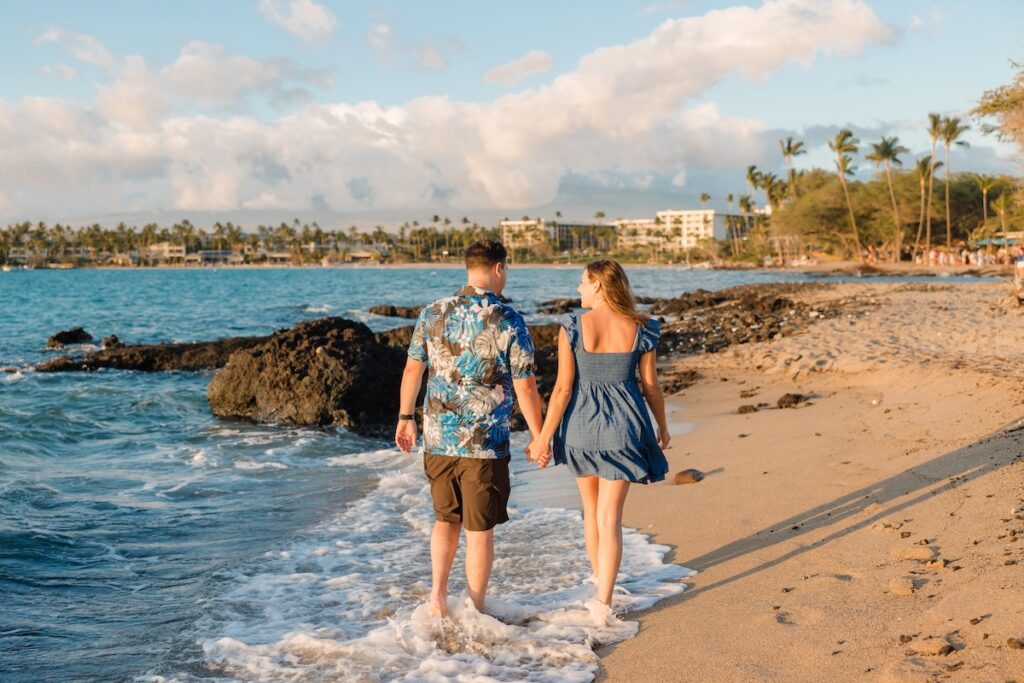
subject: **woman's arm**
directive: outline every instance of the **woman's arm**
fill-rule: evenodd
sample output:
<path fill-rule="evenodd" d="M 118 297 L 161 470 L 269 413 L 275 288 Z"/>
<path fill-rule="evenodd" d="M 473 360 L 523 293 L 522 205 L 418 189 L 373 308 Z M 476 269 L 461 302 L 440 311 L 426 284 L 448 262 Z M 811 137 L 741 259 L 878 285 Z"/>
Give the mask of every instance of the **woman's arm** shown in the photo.
<path fill-rule="evenodd" d="M 549 400 L 547 412 L 539 439 L 543 448 L 547 448 L 557 428 L 561 421 L 572 395 L 573 386 L 575 375 L 575 359 L 565 329 L 561 328 L 559 333 L 558 348 L 558 368 L 556 382 Z"/>
<path fill-rule="evenodd" d="M 642 354 L 639 365 L 642 390 L 644 396 L 654 415 L 658 425 L 659 437 L 659 442 L 662 448 L 667 448 L 671 438 L 669 433 L 665 410 L 665 403 L 664 398 L 657 375 L 656 358 L 656 350 Z"/>

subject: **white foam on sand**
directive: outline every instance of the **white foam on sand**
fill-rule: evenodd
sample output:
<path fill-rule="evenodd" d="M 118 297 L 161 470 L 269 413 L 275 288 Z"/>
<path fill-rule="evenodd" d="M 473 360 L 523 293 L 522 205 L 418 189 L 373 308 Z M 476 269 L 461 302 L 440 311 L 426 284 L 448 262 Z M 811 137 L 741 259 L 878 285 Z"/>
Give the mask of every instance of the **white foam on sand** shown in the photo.
<path fill-rule="evenodd" d="M 429 535 L 434 519 L 419 456 L 398 456 L 394 450 L 376 452 L 361 462 L 385 468 L 375 490 L 297 540 L 240 569 L 225 592 L 213 600 L 196 634 L 209 674 L 237 680 L 286 681 L 329 680 L 362 681 L 591 681 L 599 663 L 593 647 L 631 637 L 638 631 L 636 622 L 618 619 L 595 601 L 582 539 L 582 521 L 579 511 L 545 508 L 510 511 L 510 521 L 497 529 L 495 566 L 485 615 L 476 611 L 465 596 L 460 547 L 451 584 L 450 618 L 430 617 L 424 604 L 430 587 Z M 684 589 L 682 580 L 694 572 L 662 561 L 669 548 L 651 543 L 643 535 L 628 529 L 624 535 L 624 557 L 613 607 L 619 614 L 645 608 Z M 191 674 L 181 672 L 177 680 L 194 680 Z"/>

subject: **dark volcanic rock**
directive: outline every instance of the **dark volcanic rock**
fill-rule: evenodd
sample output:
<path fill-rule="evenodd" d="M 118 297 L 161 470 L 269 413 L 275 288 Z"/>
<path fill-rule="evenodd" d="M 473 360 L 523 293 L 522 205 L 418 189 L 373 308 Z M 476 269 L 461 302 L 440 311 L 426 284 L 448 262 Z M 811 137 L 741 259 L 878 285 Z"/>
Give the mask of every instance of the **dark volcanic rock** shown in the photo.
<path fill-rule="evenodd" d="M 391 317 L 396 317 L 408 319 L 417 319 L 424 306 L 405 306 L 383 305 L 378 305 L 369 307 L 368 312 L 372 314 Z"/>
<path fill-rule="evenodd" d="M 407 350 L 409 346 L 414 326 L 402 326 L 395 329 L 380 331 L 373 334 L 378 343 L 391 347 Z"/>
<path fill-rule="evenodd" d="M 670 395 L 676 394 L 696 383 L 701 376 L 699 372 L 695 370 L 690 369 L 688 370 L 676 371 L 670 370 L 660 375 L 659 379 L 662 387 L 663 393 Z"/>
<path fill-rule="evenodd" d="M 35 369 L 40 372 L 89 371 L 108 368 L 143 371 L 170 371 L 175 370 L 194 371 L 222 367 L 233 352 L 264 342 L 268 337 L 236 337 L 204 342 L 144 345 L 117 346 L 78 356 L 61 356 L 37 365 Z"/>
<path fill-rule="evenodd" d="M 800 404 L 808 401 L 810 397 L 806 395 L 794 393 L 787 393 L 778 399 L 777 406 L 779 409 L 794 408 Z"/>
<path fill-rule="evenodd" d="M 380 343 L 366 325 L 336 316 L 305 322 L 272 335 L 262 343 L 232 354 L 227 365 L 216 373 L 208 386 L 207 397 L 214 415 L 250 419 L 256 421 L 316 425 L 338 424 L 359 433 L 380 436 L 391 435 L 397 413 L 400 382 L 406 354 L 403 350 Z"/>
<path fill-rule="evenodd" d="M 109 349 L 118 348 L 122 348 L 125 346 L 116 335 L 110 335 L 103 338 L 101 342 L 102 346 Z"/>
<path fill-rule="evenodd" d="M 572 312 L 573 310 L 581 307 L 581 300 L 578 298 L 574 299 L 570 298 L 560 298 L 542 302 L 538 306 L 537 313 L 551 315 L 561 315 Z"/>
<path fill-rule="evenodd" d="M 678 472 L 674 477 L 674 484 L 679 485 L 698 483 L 706 477 L 701 471 L 694 469 L 689 469 Z"/>
<path fill-rule="evenodd" d="M 68 330 L 61 331 L 49 337 L 46 344 L 48 348 L 62 348 L 67 345 L 87 343 L 93 341 L 93 337 L 81 327 L 76 327 Z"/>
<path fill-rule="evenodd" d="M 740 406 L 737 410 L 737 414 L 743 414 L 756 413 L 758 410 L 756 406 L 750 404 L 746 404 Z"/>
<path fill-rule="evenodd" d="M 829 286 L 817 284 L 749 285 L 730 288 L 716 292 L 694 292 L 655 306 L 652 310 L 679 315 L 677 320 L 663 324 L 659 350 L 661 354 L 689 355 L 694 353 L 715 352 L 736 344 L 763 341 L 800 332 L 814 321 L 838 316 L 844 305 L 840 302 L 813 306 L 792 300 L 782 294 Z"/>

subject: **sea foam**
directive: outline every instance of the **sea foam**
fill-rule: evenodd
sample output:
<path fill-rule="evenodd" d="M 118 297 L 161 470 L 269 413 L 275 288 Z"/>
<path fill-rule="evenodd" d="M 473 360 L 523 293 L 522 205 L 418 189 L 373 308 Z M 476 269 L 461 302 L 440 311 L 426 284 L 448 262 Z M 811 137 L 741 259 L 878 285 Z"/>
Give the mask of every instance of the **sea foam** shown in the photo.
<path fill-rule="evenodd" d="M 496 560 L 485 613 L 479 613 L 465 595 L 460 547 L 452 577 L 449 618 L 430 617 L 425 604 L 430 585 L 429 535 L 434 519 L 420 459 L 390 450 L 352 459 L 381 469 L 378 488 L 291 543 L 267 554 L 236 574 L 225 591 L 213 600 L 196 634 L 206 675 L 233 680 L 303 681 L 327 679 L 353 681 L 592 681 L 599 662 L 593 648 L 634 636 L 638 623 L 617 618 L 595 599 L 582 538 L 582 520 L 579 511 L 552 508 L 510 509 L 510 521 L 496 529 Z M 663 562 L 667 547 L 651 543 L 642 533 L 624 531 L 624 555 L 613 607 L 620 614 L 649 607 L 663 598 L 681 592 L 692 570 Z M 194 674 L 182 672 L 171 677 L 146 680 L 195 680 Z"/>

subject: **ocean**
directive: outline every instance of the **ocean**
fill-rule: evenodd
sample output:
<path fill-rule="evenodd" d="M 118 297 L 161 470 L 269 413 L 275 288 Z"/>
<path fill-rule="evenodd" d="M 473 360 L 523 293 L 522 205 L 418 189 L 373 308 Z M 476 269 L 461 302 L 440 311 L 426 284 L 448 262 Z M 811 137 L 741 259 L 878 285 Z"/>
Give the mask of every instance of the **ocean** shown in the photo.
<path fill-rule="evenodd" d="M 464 585 L 459 570 L 453 572 L 454 620 L 442 628 L 424 617 L 421 605 L 429 590 L 428 535 L 433 516 L 419 457 L 401 454 L 387 443 L 332 429 L 259 425 L 213 418 L 204 395 L 212 372 L 137 373 L 124 371 L 54 374 L 32 372 L 29 366 L 58 353 L 44 348 L 48 335 L 80 325 L 98 339 L 113 333 L 126 343 L 201 340 L 269 332 L 327 314 L 356 318 L 377 330 L 411 323 L 365 313 L 370 304 L 419 305 L 459 289 L 465 274 L 458 268 L 257 269 L 17 271 L 0 275 L 0 397 L 0 678 L 4 681 L 590 681 L 599 666 L 592 646 L 632 637 L 638 625 L 628 619 L 597 629 L 586 607 L 591 592 L 573 483 L 564 472 L 531 470 L 521 455 L 515 458 L 512 520 L 498 529 L 489 616 L 468 609 L 456 599 Z M 634 611 L 681 591 L 689 570 L 663 561 L 668 549 L 629 530 L 616 606 Z M 628 271 L 638 294 L 660 296 L 747 283 L 808 279 L 795 273 L 633 268 Z M 574 296 L 579 268 L 512 268 L 506 293 L 533 323 L 548 319 L 530 314 L 540 300 Z"/>

